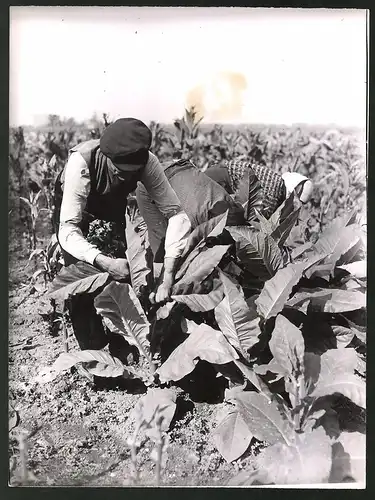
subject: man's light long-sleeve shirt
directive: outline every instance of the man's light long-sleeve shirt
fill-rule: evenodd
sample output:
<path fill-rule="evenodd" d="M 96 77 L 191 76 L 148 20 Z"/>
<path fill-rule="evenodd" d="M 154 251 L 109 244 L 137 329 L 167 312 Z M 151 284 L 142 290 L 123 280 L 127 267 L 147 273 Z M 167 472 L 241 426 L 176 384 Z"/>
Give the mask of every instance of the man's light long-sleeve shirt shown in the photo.
<path fill-rule="evenodd" d="M 72 152 L 66 165 L 62 181 L 63 196 L 60 214 L 59 239 L 60 243 L 64 250 L 76 258 L 93 264 L 95 259 L 101 252 L 97 247 L 86 240 L 79 226 L 86 206 L 91 184 L 89 170 L 87 163 L 79 152 Z M 176 258 L 181 255 L 185 247 L 188 236 L 191 230 L 190 220 L 182 209 L 176 194 L 170 185 L 156 156 L 149 152 L 149 158 L 140 181 L 145 187 L 158 208 L 168 220 L 165 248 L 165 257 Z"/>

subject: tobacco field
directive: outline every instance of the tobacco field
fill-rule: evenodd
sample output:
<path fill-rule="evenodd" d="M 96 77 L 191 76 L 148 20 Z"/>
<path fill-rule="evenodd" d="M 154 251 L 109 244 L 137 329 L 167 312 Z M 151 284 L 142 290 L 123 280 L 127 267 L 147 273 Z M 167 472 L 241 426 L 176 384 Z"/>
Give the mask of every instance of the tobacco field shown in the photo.
<path fill-rule="evenodd" d="M 9 484 L 15 486 L 236 486 L 350 483 L 365 484 L 366 448 L 366 165 L 364 136 L 353 131 L 306 127 L 242 127 L 208 126 L 198 120 L 192 108 L 171 126 L 150 123 L 153 134 L 152 150 L 161 161 L 184 157 L 203 170 L 221 159 L 240 158 L 270 166 L 279 172 L 296 171 L 308 176 L 314 183 L 313 196 L 305 207 L 292 194 L 268 220 L 258 213 L 248 226 L 226 226 L 227 212 L 193 229 L 178 268 L 170 302 L 158 307 L 148 301 L 159 280 L 150 262 L 147 231 L 132 197 L 126 213 L 127 256 L 131 273 L 131 283 L 120 283 L 86 263 L 62 267 L 58 245 L 52 235 L 53 183 L 66 160 L 69 148 L 81 141 L 99 136 L 109 117 L 81 124 L 51 115 L 47 126 L 39 129 L 19 128 L 10 130 L 9 189 Z M 95 293 L 95 307 L 108 330 L 126 339 L 128 347 L 117 358 L 106 349 L 79 351 L 64 302 L 70 295 Z M 91 222 L 89 239 L 104 250 L 119 255 L 124 251 L 110 223 Z"/>

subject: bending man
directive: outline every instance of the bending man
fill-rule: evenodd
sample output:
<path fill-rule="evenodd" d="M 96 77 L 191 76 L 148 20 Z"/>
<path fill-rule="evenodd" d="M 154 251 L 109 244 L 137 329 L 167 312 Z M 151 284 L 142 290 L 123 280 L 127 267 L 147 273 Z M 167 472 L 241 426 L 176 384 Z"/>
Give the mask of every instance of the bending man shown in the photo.
<path fill-rule="evenodd" d="M 73 264 L 79 260 L 87 262 L 108 273 L 116 280 L 124 280 L 130 275 L 126 258 L 113 258 L 100 252 L 100 250 L 86 240 L 90 220 L 98 219 L 114 222 L 124 229 L 127 198 L 140 181 L 167 222 L 164 264 L 165 268 L 164 279 L 156 294 L 156 302 L 163 301 L 169 296 L 174 276 L 176 261 L 183 251 L 191 228 L 189 218 L 183 210 L 180 202 L 169 183 L 157 158 L 149 150 L 152 138 L 151 131 L 142 121 L 132 118 L 121 118 L 106 128 L 100 140 L 92 140 L 79 144 L 71 150 L 67 164 L 56 180 L 54 225 L 59 242 L 63 250 L 65 265 Z M 74 295 L 68 303 L 74 332 L 81 349 L 102 349 L 108 342 L 100 316 L 96 314 L 92 295 Z"/>

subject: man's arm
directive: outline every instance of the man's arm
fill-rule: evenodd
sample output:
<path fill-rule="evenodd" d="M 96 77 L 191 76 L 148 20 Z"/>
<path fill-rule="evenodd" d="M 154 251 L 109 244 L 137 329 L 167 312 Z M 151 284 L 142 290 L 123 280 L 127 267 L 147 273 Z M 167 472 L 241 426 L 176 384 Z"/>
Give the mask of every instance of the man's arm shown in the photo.
<path fill-rule="evenodd" d="M 64 250 L 78 259 L 93 264 L 100 251 L 97 247 L 89 243 L 84 237 L 79 225 L 82 220 L 83 212 L 86 206 L 88 197 L 90 190 L 90 178 L 88 166 L 80 153 L 76 152 L 71 154 L 66 166 L 64 174 L 63 189 L 63 195 L 60 214 L 59 239 L 61 245 Z"/>
<path fill-rule="evenodd" d="M 59 241 L 63 249 L 78 259 L 89 263 L 96 266 L 102 270 L 110 273 L 114 279 L 119 280 L 126 278 L 129 274 L 128 265 L 126 259 L 116 259 L 103 255 L 98 248 L 87 241 L 79 227 L 90 190 L 90 179 L 88 167 L 82 156 L 77 152 L 71 155 L 66 166 L 63 185 L 63 196 L 60 214 Z"/>

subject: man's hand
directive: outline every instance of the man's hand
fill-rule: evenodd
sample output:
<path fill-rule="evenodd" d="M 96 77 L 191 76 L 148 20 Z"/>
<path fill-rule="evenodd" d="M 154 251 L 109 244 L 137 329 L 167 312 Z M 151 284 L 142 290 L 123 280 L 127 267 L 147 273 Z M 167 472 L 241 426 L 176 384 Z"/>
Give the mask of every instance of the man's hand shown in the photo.
<path fill-rule="evenodd" d="M 96 258 L 94 264 L 102 270 L 107 272 L 117 281 L 123 281 L 128 278 L 130 273 L 127 259 L 118 258 L 116 259 L 106 256 L 100 253 Z"/>
<path fill-rule="evenodd" d="M 156 292 L 155 298 L 155 302 L 158 303 L 166 302 L 169 298 L 171 294 L 172 284 L 173 286 L 173 280 L 164 280 L 158 288 Z"/>
<path fill-rule="evenodd" d="M 165 302 L 170 298 L 172 287 L 174 283 L 174 279 L 176 267 L 177 267 L 178 259 L 172 258 L 165 258 L 164 262 L 164 266 L 162 270 L 162 281 L 158 288 L 156 292 L 152 292 L 149 296 L 150 304 L 161 303 Z"/>

